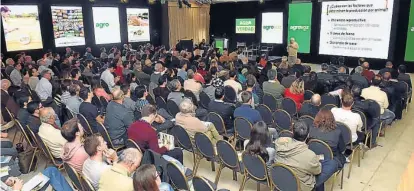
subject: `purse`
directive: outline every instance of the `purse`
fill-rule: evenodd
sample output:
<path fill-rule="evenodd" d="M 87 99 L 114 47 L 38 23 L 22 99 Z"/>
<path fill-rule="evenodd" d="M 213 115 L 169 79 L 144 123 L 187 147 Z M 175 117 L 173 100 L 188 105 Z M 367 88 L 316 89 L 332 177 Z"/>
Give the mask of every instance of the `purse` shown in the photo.
<path fill-rule="evenodd" d="M 34 171 L 37 163 L 37 157 L 35 154 L 35 149 L 33 148 L 29 148 L 24 151 L 18 153 L 18 157 L 19 159 L 18 163 L 20 168 L 20 171 L 24 174 L 26 174 L 32 171 Z"/>

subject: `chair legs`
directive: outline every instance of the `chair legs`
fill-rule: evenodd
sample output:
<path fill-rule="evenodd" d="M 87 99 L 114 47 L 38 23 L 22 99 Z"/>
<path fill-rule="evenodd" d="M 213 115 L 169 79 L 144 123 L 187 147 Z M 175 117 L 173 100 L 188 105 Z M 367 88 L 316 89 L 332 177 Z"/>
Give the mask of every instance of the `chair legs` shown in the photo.
<path fill-rule="evenodd" d="M 343 185 L 344 173 L 344 169 L 342 169 L 341 176 L 341 189 L 343 189 Z"/>
<path fill-rule="evenodd" d="M 338 172 L 337 172 L 335 173 L 334 173 L 331 187 L 331 191 L 333 191 L 334 185 L 335 187 L 335 182 Z"/>
<path fill-rule="evenodd" d="M 211 159 L 211 166 L 213 173 L 215 170 L 215 164 L 214 159 Z"/>
<path fill-rule="evenodd" d="M 235 170 L 233 170 L 233 180 L 237 181 L 237 180 L 238 175 L 237 177 L 237 171 Z"/>
<path fill-rule="evenodd" d="M 245 184 L 247 180 L 247 175 L 244 175 L 242 181 L 242 183 L 241 183 L 239 191 L 243 191 L 245 186 Z"/>
<path fill-rule="evenodd" d="M 194 159 L 195 157 L 195 162 L 193 168 L 193 176 L 195 176 L 197 172 L 198 168 L 202 158 L 201 156 L 196 156 L 195 154 Z"/>
<path fill-rule="evenodd" d="M 219 168 L 217 172 L 215 180 L 215 184 L 218 185 L 219 180 L 221 173 L 221 172 L 224 167 L 225 166 L 221 163 L 220 162 Z"/>
<path fill-rule="evenodd" d="M 257 191 L 260 191 L 260 184 L 261 183 L 257 182 Z"/>

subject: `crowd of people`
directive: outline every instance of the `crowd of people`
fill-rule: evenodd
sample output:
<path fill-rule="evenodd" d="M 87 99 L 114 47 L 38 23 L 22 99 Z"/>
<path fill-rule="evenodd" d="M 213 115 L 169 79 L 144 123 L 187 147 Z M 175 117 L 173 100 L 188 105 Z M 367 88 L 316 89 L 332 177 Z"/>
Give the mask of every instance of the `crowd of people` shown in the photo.
<path fill-rule="evenodd" d="M 183 127 L 192 139 L 197 132 L 205 133 L 214 143 L 225 138 L 209 120 L 209 113 L 215 112 L 222 118 L 227 133 L 234 133 L 234 119 L 242 117 L 252 124 L 250 138 L 245 145 L 245 152 L 262 157 L 267 164 L 282 163 L 292 168 L 299 178 L 301 190 L 323 190 L 323 184 L 333 173 L 343 168 L 347 160 L 347 149 L 337 122 L 345 123 L 351 130 L 353 144 L 364 144 L 365 137 L 364 128 L 372 129 L 371 149 L 377 147 L 376 136 L 392 125 L 393 121 L 401 118 L 412 88 L 410 78 L 404 65 L 399 65 L 395 70 L 391 61 L 377 74 L 370 70 L 369 63 L 362 59 L 360 65 L 351 71 L 345 65 L 321 64 L 321 72 L 312 71 L 310 66 L 302 64 L 300 59 L 283 57 L 279 62 L 250 61 L 239 52 L 230 52 L 226 48 L 222 53 L 215 49 L 195 46 L 194 51 L 180 50 L 174 47 L 170 50 L 148 44 L 133 49 L 127 44 L 120 50 L 115 46 L 107 53 L 103 47 L 99 57 L 93 56 L 91 48 L 87 48 L 84 56 L 68 48 L 62 57 L 57 53 L 47 52 L 44 57 L 34 62 L 30 56 L 23 52 L 2 62 L 1 100 L 2 118 L 2 129 L 13 125 L 14 116 L 23 126 L 28 125 L 29 129 L 41 139 L 54 157 L 60 159 L 88 180 L 96 190 L 173 190 L 169 184 L 162 181 L 153 164 L 140 165 L 143 155 L 148 149 L 163 156 L 165 160 L 177 164 L 184 170 L 183 151 L 171 145 L 159 145 L 157 132 L 171 133 L 175 125 Z M 264 123 L 264 116 L 254 108 L 263 103 L 263 95 L 272 95 L 278 109 L 282 109 L 282 99 L 289 98 L 294 101 L 298 116 L 308 115 L 314 118 L 312 125 L 300 120 L 295 121 L 291 129 L 293 137 L 279 137 L 277 127 Z M 306 142 L 311 139 L 322 140 L 330 146 L 334 155 L 334 160 L 321 159 L 307 147 Z M 330 109 L 322 109 L 321 98 L 325 93 L 334 96 L 339 100 L 337 107 Z M 70 186 L 54 168 L 57 177 L 50 181 L 55 190 L 69 190 Z M 18 156 L 11 143 L 3 138 L 8 138 L 7 133 L 2 133 L 1 149 L 11 149 L 9 154 L 2 151 L 2 155 Z M 381 129 L 379 124 L 364 127 L 361 117 L 354 109 L 361 110 L 371 125 L 377 116 L 387 127 Z M 15 190 L 21 190 L 21 180 L 12 178 L 4 183 Z M 126 147 L 128 138 L 136 142 L 140 149 L 128 148 L 118 152 L 113 149 Z M 104 137 L 93 132 L 99 132 L 102 124 L 110 136 L 110 143 L 105 142 Z M 176 104 L 178 110 L 175 114 L 167 107 L 161 107 L 160 101 Z M 82 116 L 88 122 L 87 127 L 75 116 Z M 313 93 L 309 100 L 305 99 L 305 91 Z M 75 117 L 68 118 L 68 112 Z"/>

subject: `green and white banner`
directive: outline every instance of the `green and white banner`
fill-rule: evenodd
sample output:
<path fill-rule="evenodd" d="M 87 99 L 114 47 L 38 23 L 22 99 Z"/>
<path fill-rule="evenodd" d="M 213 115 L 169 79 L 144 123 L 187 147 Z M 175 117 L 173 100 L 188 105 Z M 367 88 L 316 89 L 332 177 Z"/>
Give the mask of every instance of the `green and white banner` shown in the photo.
<path fill-rule="evenodd" d="M 239 33 L 250 34 L 254 34 L 255 32 L 255 18 L 246 18 L 242 19 L 236 19 L 236 34 Z"/>
<path fill-rule="evenodd" d="M 303 53 L 310 53 L 310 45 L 311 31 L 312 9 L 312 3 L 297 3 L 295 4 L 289 4 L 288 30 L 288 38 L 287 42 L 289 43 L 290 38 L 294 38 L 298 44 L 299 48 L 298 52 Z"/>
<path fill-rule="evenodd" d="M 408 28 L 406 45 L 405 60 L 406 61 L 414 61 L 414 0 L 412 0 L 411 3 L 411 8 L 410 12 Z"/>

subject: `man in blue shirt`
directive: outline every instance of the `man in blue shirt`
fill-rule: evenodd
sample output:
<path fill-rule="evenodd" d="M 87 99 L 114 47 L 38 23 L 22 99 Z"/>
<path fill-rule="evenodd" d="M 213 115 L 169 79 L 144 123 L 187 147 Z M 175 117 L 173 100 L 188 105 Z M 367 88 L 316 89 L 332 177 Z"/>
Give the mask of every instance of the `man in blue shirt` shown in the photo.
<path fill-rule="evenodd" d="M 234 117 L 236 118 L 238 117 L 242 117 L 246 119 L 253 125 L 257 122 L 262 120 L 262 118 L 259 112 L 251 107 L 252 97 L 252 96 L 251 92 L 245 91 L 241 93 L 241 100 L 243 104 L 239 107 L 235 109 L 234 113 Z"/>

